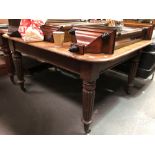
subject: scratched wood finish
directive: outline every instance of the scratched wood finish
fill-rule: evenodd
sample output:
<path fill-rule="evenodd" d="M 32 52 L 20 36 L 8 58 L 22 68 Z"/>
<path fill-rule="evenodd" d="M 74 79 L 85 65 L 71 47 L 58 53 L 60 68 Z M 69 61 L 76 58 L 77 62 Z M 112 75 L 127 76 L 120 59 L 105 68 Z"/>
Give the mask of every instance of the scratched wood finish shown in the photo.
<path fill-rule="evenodd" d="M 45 42 L 26 43 L 21 40 L 23 39 L 10 37 L 6 35 L 2 36 L 9 41 L 10 49 L 14 53 L 15 57 L 15 62 L 18 79 L 19 80 L 21 85 L 20 85 L 23 90 L 24 86 L 24 80 L 22 66 L 22 54 L 27 54 L 29 57 L 52 64 L 63 69 L 65 69 L 74 73 L 79 74 L 83 84 L 82 94 L 83 98 L 82 102 L 83 108 L 83 119 L 84 129 L 87 134 L 90 130 L 90 125 L 92 121 L 93 107 L 94 106 L 95 92 L 96 82 L 100 75 L 102 73 L 106 70 L 132 58 L 137 57 L 140 53 L 140 49 L 152 43 L 150 40 L 143 40 L 139 42 L 133 44 L 126 47 L 124 47 L 114 51 L 114 54 L 108 55 L 102 53 L 98 54 L 93 54 L 89 53 L 82 55 L 69 52 L 68 49 L 70 45 L 70 43 L 65 43 L 63 47 L 61 48 L 55 48 L 55 45 L 53 43 Z M 134 71 L 130 73 L 132 74 L 132 78 L 130 78 L 130 82 L 131 84 L 134 79 L 134 74 L 131 73 L 136 73 L 136 69 L 137 68 L 131 67 L 131 71 L 134 68 Z M 133 63 L 137 63 L 137 61 L 133 61 Z M 135 64 L 132 65 L 135 66 Z"/>
<path fill-rule="evenodd" d="M 14 41 L 22 43 L 26 45 L 32 46 L 35 47 L 42 49 L 46 51 L 53 52 L 57 54 L 58 54 L 75 59 L 77 60 L 89 62 L 95 62 L 97 63 L 102 62 L 111 61 L 124 56 L 130 54 L 136 50 L 140 49 L 152 43 L 152 40 L 143 40 L 128 46 L 115 50 L 113 54 L 108 55 L 103 53 L 97 54 L 85 53 L 87 54 L 82 55 L 74 53 L 69 52 L 68 50 L 70 46 L 71 43 L 70 42 L 64 43 L 63 47 L 59 48 L 56 48 L 54 43 L 46 42 L 42 42 L 26 43 L 20 38 L 10 37 L 6 34 L 3 35 L 4 38 L 8 38 Z"/>

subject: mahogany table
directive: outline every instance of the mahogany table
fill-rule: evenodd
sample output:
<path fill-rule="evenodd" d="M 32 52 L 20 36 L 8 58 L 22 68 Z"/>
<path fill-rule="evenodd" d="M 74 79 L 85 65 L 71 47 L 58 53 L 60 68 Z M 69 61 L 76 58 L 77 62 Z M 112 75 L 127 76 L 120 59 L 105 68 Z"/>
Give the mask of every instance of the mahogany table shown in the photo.
<path fill-rule="evenodd" d="M 131 59 L 131 63 L 130 70 L 128 77 L 128 89 L 128 93 L 133 83 L 134 78 L 137 70 L 138 64 L 139 59 L 142 48 L 152 43 L 152 41 L 148 40 L 143 40 L 128 46 L 115 50 L 114 53 L 109 55 L 105 54 L 87 54 L 81 55 L 74 53 L 69 52 L 68 50 L 70 43 L 64 43 L 63 47 L 59 48 L 56 48 L 53 43 L 48 42 L 44 42 L 26 43 L 20 38 L 10 37 L 5 34 L 3 36 L 5 39 L 5 44 L 9 43 L 9 49 L 7 45 L 5 48 L 6 54 L 10 51 L 14 52 L 13 53 L 14 60 L 16 73 L 18 78 L 18 82 L 21 88 L 21 89 L 25 90 L 24 85 L 24 77 L 22 63 L 22 54 L 26 54 L 30 57 L 40 61 L 44 61 L 48 63 L 71 72 L 74 73 L 79 74 L 81 79 L 83 82 L 82 96 L 83 114 L 83 118 L 82 120 L 84 125 L 84 129 L 86 133 L 90 132 L 90 125 L 92 121 L 92 117 L 94 102 L 95 95 L 96 81 L 99 77 L 104 71 L 113 67 L 127 60 Z"/>

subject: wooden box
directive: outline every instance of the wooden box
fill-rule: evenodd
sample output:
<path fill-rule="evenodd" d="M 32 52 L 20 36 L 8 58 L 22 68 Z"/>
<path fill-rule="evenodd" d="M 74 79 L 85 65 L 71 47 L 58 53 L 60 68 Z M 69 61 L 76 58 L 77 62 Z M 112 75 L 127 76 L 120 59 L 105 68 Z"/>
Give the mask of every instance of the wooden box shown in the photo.
<path fill-rule="evenodd" d="M 69 50 L 72 52 L 75 52 L 80 54 L 89 53 L 100 53 L 111 54 L 115 51 L 114 50 L 137 42 L 141 40 L 151 40 L 152 35 L 153 31 L 153 26 L 152 24 L 132 23 L 124 23 L 124 26 L 118 29 L 118 27 L 108 27 L 104 25 L 96 24 L 98 25 L 91 25 L 79 26 L 73 27 L 72 34 L 72 40 L 73 44 L 71 46 Z"/>
<path fill-rule="evenodd" d="M 44 40 L 47 41 L 54 42 L 52 33 L 55 31 L 61 31 L 65 32 L 65 37 L 64 42 L 68 42 L 71 41 L 71 36 L 69 32 L 70 28 L 71 30 L 73 26 L 91 25 L 97 25 L 97 23 L 94 23 L 82 22 L 78 20 L 49 20 L 45 23 L 46 24 L 41 26 L 41 30 L 43 31 L 44 35 Z"/>
<path fill-rule="evenodd" d="M 96 53 L 94 54 L 101 53 L 111 54 L 113 53 L 115 44 L 116 30 L 112 29 L 104 28 L 105 29 L 93 28 L 89 28 L 84 26 L 82 26 L 77 27 L 73 27 L 71 31 L 70 29 L 70 33 L 72 36 L 72 40 L 71 38 L 72 43 L 70 48 L 69 51 L 71 52 L 75 52 L 80 54 L 89 53 Z"/>

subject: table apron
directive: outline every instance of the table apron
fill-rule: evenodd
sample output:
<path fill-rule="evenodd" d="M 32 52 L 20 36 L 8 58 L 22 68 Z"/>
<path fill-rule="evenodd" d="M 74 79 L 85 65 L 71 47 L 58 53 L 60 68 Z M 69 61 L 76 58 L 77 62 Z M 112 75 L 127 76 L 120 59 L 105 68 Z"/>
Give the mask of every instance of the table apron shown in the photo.
<path fill-rule="evenodd" d="M 72 59 L 73 58 L 67 57 L 66 57 L 62 55 L 52 52 L 48 51 L 49 50 L 44 50 L 40 48 L 35 47 L 25 44 L 23 44 L 19 42 L 15 42 L 13 43 L 14 45 L 14 50 L 21 53 L 22 55 L 22 53 L 27 55 L 27 56 L 39 61 L 48 63 L 56 66 L 61 68 L 72 72 L 78 74 L 80 74 L 80 61 Z"/>

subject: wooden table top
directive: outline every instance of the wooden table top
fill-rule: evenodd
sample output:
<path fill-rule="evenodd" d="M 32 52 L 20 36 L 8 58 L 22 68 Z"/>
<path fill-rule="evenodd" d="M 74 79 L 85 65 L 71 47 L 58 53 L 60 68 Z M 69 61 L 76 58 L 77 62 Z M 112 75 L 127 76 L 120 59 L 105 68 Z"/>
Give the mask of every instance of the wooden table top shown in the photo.
<path fill-rule="evenodd" d="M 3 34 L 8 32 L 8 29 L 0 29 L 0 33 L 2 33 Z"/>
<path fill-rule="evenodd" d="M 113 61 L 114 60 L 121 57 L 126 56 L 138 50 L 151 44 L 152 42 L 152 40 L 143 40 L 138 42 L 121 48 L 114 51 L 114 54 L 106 54 L 102 53 L 98 54 L 87 53 L 83 55 L 78 54 L 69 52 L 68 50 L 71 43 L 69 42 L 63 44 L 63 47 L 59 48 L 55 47 L 55 44 L 53 43 L 42 41 L 38 42 L 28 43 L 24 42 L 21 38 L 11 37 L 10 37 L 6 34 L 4 34 L 3 37 L 7 38 L 14 41 L 26 44 L 32 46 L 42 49 L 46 51 L 53 52 L 63 56 L 70 57 L 77 60 L 89 62 L 96 62 L 96 63 Z"/>

